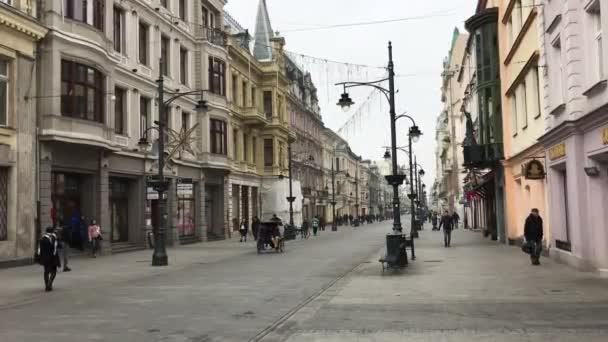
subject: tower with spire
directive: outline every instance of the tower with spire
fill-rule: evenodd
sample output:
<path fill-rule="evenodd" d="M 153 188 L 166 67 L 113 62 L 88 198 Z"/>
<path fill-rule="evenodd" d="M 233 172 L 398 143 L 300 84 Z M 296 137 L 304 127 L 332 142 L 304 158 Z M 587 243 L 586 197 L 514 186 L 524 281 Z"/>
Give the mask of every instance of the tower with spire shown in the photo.
<path fill-rule="evenodd" d="M 274 36 L 267 8 L 266 0 L 259 0 L 254 37 L 255 41 L 254 48 L 254 57 L 260 61 L 271 61 L 273 56 L 271 40 Z"/>

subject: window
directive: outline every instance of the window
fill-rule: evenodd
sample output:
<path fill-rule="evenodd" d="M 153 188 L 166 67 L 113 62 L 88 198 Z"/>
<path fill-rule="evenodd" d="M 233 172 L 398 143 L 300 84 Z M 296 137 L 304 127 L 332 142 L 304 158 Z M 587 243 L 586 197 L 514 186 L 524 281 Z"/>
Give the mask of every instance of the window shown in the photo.
<path fill-rule="evenodd" d="M 238 104 L 238 79 L 236 75 L 233 75 L 232 78 L 232 101 L 235 106 L 239 105 Z"/>
<path fill-rule="evenodd" d="M 149 121 L 150 99 L 148 99 L 144 97 L 140 97 L 140 132 L 141 138 L 144 138 L 146 134 L 146 131 L 149 127 Z"/>
<path fill-rule="evenodd" d="M 511 98 L 512 112 L 512 135 L 516 135 L 518 131 L 518 109 L 517 96 L 516 91 L 512 94 Z"/>
<path fill-rule="evenodd" d="M 242 105 L 243 107 L 247 107 L 247 83 L 248 82 L 244 81 L 242 83 Z"/>
<path fill-rule="evenodd" d="M 114 50 L 118 52 L 124 52 L 123 48 L 124 32 L 124 15 L 123 10 L 115 6 L 113 9 L 113 28 L 114 46 Z"/>
<path fill-rule="evenodd" d="M 186 21 L 187 8 L 186 7 L 186 1 L 184 0 L 179 0 L 179 16 L 181 20 Z"/>
<path fill-rule="evenodd" d="M 263 95 L 264 99 L 264 112 L 267 120 L 272 120 L 273 112 L 273 100 L 272 91 L 264 91 Z"/>
<path fill-rule="evenodd" d="M 258 138 L 254 137 L 252 139 L 252 151 L 253 149 L 252 158 L 252 163 L 255 164 L 256 164 L 257 145 L 257 139 Z"/>
<path fill-rule="evenodd" d="M 149 26 L 142 22 L 140 22 L 139 25 L 139 62 L 144 65 L 148 65 L 149 45 Z"/>
<path fill-rule="evenodd" d="M 257 106 L 256 101 L 256 89 L 255 87 L 251 87 L 251 101 L 252 107 L 256 107 Z"/>
<path fill-rule="evenodd" d="M 69 61 L 63 60 L 61 73 L 62 77 L 61 106 L 62 115 L 69 117 L 99 122 L 102 122 L 103 104 L 103 78 L 102 73 L 93 68 L 82 64 Z"/>
<path fill-rule="evenodd" d="M 209 57 L 209 90 L 213 93 L 218 95 L 225 96 L 225 63 L 222 61 L 213 57 Z"/>
<path fill-rule="evenodd" d="M 0 241 L 6 241 L 8 238 L 8 205 L 9 201 L 8 194 L 8 183 L 9 169 L 6 167 L 0 167 Z"/>
<path fill-rule="evenodd" d="M 165 9 L 166 8 L 168 7 L 167 0 L 160 0 L 161 7 L 162 5 Z"/>
<path fill-rule="evenodd" d="M 264 139 L 264 165 L 267 166 L 273 166 L 273 153 L 274 155 L 273 146 L 273 140 L 271 139 Z"/>
<path fill-rule="evenodd" d="M 281 170 L 284 169 L 285 165 L 284 156 L 284 145 L 283 143 L 279 143 L 279 166 Z"/>
<path fill-rule="evenodd" d="M 182 47 L 181 49 L 180 47 L 180 80 L 181 84 L 187 85 L 188 84 L 187 80 L 188 62 L 188 50 Z"/>
<path fill-rule="evenodd" d="M 602 24 L 600 6 L 600 1 L 596 1 L 590 8 L 589 13 L 591 15 L 592 27 L 593 50 L 593 54 L 595 59 L 595 72 L 597 72 L 598 78 L 600 80 L 604 79 L 605 75 L 604 56 L 603 49 L 602 28 Z"/>
<path fill-rule="evenodd" d="M 233 129 L 233 160 L 238 160 L 238 131 L 237 129 Z"/>
<path fill-rule="evenodd" d="M 520 85 L 521 89 L 520 94 L 521 103 L 522 123 L 522 128 L 524 128 L 525 129 L 528 125 L 528 104 L 527 93 L 528 89 L 526 81 L 525 80 Z"/>
<path fill-rule="evenodd" d="M 161 39 L 161 71 L 164 76 L 169 76 L 169 61 L 170 63 L 169 56 L 169 52 L 170 46 L 169 48 L 170 40 L 166 36 L 162 36 Z"/>
<path fill-rule="evenodd" d="M 181 116 L 182 122 L 182 129 L 183 131 L 187 131 L 190 127 L 190 113 L 183 111 L 182 112 Z"/>
<path fill-rule="evenodd" d="M 552 57 L 558 60 L 553 63 L 549 64 L 549 67 L 556 66 L 556 68 L 553 68 L 552 77 L 551 77 L 554 81 L 555 86 L 558 91 L 554 92 L 560 96 L 557 100 L 554 106 L 565 102 L 566 98 L 567 90 L 566 83 L 564 79 L 563 61 L 562 57 L 561 40 L 561 36 L 558 36 L 552 43 L 553 48 L 553 52 Z"/>
<path fill-rule="evenodd" d="M 126 90 L 116 87 L 114 92 L 115 98 L 115 124 L 114 126 L 116 134 L 125 134 L 125 126 L 124 128 L 126 114 L 125 116 L 126 95 L 125 97 Z"/>
<path fill-rule="evenodd" d="M 202 27 L 207 28 L 209 24 L 209 11 L 204 7 L 202 7 L 201 11 L 202 23 Z"/>
<path fill-rule="evenodd" d="M 104 13 L 105 9 L 104 0 L 64 0 L 64 9 L 65 17 L 85 23 L 103 31 L 104 27 Z"/>
<path fill-rule="evenodd" d="M 215 119 L 210 119 L 210 150 L 212 154 L 218 154 L 227 155 L 227 133 L 226 124 L 224 121 Z"/>
<path fill-rule="evenodd" d="M 535 119 L 541 116 L 541 109 L 540 86 L 541 88 L 539 77 L 538 66 L 534 66 L 532 69 L 530 74 L 531 80 L 530 84 L 532 85 L 533 95 L 533 113 Z"/>
<path fill-rule="evenodd" d="M 0 59 L 0 126 L 8 126 L 8 104 L 9 95 L 8 97 L 9 83 L 9 70 L 8 61 Z"/>

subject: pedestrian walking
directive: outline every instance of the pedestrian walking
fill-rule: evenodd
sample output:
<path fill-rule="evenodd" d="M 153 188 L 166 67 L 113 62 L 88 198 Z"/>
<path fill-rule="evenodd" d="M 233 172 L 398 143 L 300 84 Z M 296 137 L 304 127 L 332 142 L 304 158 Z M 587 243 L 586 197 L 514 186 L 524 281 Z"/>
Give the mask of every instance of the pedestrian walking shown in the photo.
<path fill-rule="evenodd" d="M 91 249 L 92 257 L 95 258 L 97 257 L 97 252 L 99 251 L 102 239 L 101 229 L 99 225 L 97 225 L 96 220 L 93 219 L 90 224 L 88 228 L 88 240 L 91 245 Z"/>
<path fill-rule="evenodd" d="M 56 232 L 57 242 L 58 253 L 60 258 L 63 262 L 63 272 L 68 272 L 72 270 L 68 267 L 69 257 L 70 243 L 70 239 L 72 235 L 69 229 L 62 227 Z"/>
<path fill-rule="evenodd" d="M 254 240 L 257 240 L 260 226 L 260 219 L 256 216 L 254 216 L 252 224 L 252 233 L 254 237 Z"/>
<path fill-rule="evenodd" d="M 454 229 L 458 229 L 459 222 L 460 218 L 457 212 L 455 211 L 452 216 L 453 222 L 453 227 Z"/>
<path fill-rule="evenodd" d="M 302 223 L 301 230 L 301 238 L 304 239 L 308 239 L 309 235 L 309 224 L 308 220 L 304 220 Z"/>
<path fill-rule="evenodd" d="M 320 221 L 318 216 L 315 216 L 312 221 L 312 225 L 313 233 L 314 236 L 317 236 L 318 228 L 319 230 Z"/>
<path fill-rule="evenodd" d="M 433 212 L 432 211 L 431 217 L 432 229 L 433 231 L 437 231 L 439 230 L 438 225 L 438 217 L 437 213 Z"/>
<path fill-rule="evenodd" d="M 443 226 L 444 238 L 444 247 L 447 247 L 446 248 L 451 246 L 451 234 L 453 227 L 453 216 L 449 214 L 447 210 L 446 210 L 441 218 L 439 226 L 440 230 Z"/>
<path fill-rule="evenodd" d="M 322 232 L 323 231 L 325 231 L 326 225 L 326 221 L 324 216 L 323 215 L 320 219 L 320 224 Z"/>
<path fill-rule="evenodd" d="M 539 210 L 535 208 L 532 209 L 530 214 L 525 221 L 524 234 L 526 242 L 529 245 L 528 248 L 530 252 L 531 261 L 532 265 L 540 265 L 540 254 L 542 250 L 543 228 L 543 221 L 539 214 Z"/>
<path fill-rule="evenodd" d="M 239 227 L 239 231 L 241 235 L 240 243 L 241 242 L 245 242 L 247 241 L 248 225 L 246 220 L 244 219 L 242 219 L 240 224 Z"/>
<path fill-rule="evenodd" d="M 45 291 L 49 292 L 53 290 L 53 283 L 55 279 L 58 267 L 60 267 L 60 261 L 58 253 L 58 246 L 57 237 L 55 233 L 55 229 L 52 227 L 47 227 L 45 230 L 45 234 L 40 238 L 37 254 L 38 261 L 44 268 L 44 275 Z"/>

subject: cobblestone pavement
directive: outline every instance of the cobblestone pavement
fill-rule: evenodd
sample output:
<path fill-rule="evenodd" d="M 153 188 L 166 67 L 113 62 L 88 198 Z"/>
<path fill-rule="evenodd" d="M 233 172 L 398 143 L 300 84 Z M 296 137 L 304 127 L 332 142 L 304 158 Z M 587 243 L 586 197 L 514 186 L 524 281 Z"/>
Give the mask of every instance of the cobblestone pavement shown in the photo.
<path fill-rule="evenodd" d="M 288 243 L 286 253 L 257 255 L 252 242 L 221 241 L 170 249 L 170 267 L 154 268 L 149 266 L 151 250 L 93 259 L 82 258 L 72 261 L 73 272 L 58 275 L 55 292 L 43 292 L 40 266 L 0 270 L 0 342 L 139 341 L 197 342 L 234 341 L 285 341 L 289 342 L 378 341 L 606 341 L 608 334 L 608 281 L 597 278 L 594 274 L 578 272 L 545 259 L 540 267 L 533 267 L 519 249 L 500 245 L 482 238 L 478 233 L 459 230 L 454 233 L 452 249 L 443 248 L 441 233 L 424 230 L 416 243 L 418 259 L 402 272 L 382 272 L 378 259 L 382 253 L 385 234 L 392 224 L 386 222 L 357 228 L 343 228 L 337 233 L 323 232 L 321 236 Z"/>
<path fill-rule="evenodd" d="M 263 341 L 309 342 L 352 341 L 362 342 L 423 341 L 608 341 L 608 281 L 597 278 L 594 274 L 578 272 L 543 258 L 541 266 L 531 266 L 528 258 L 517 248 L 498 245 L 481 237 L 479 233 L 459 230 L 454 231 L 452 248 L 443 248 L 442 234 L 426 229 L 417 242 L 418 260 L 403 271 L 383 274 L 377 260 L 380 253 L 363 263 L 347 276 L 275 328 Z"/>
<path fill-rule="evenodd" d="M 288 242 L 284 254 L 268 254 L 258 255 L 253 242 L 241 243 L 237 240 L 203 243 L 169 250 L 170 267 L 152 268 L 150 264 L 151 250 L 96 258 L 79 258 L 71 261 L 72 272 L 58 274 L 53 293 L 44 293 L 41 266 L 32 266 L 0 270 L 0 342 L 141 341 L 247 341 L 290 312 L 368 258 L 383 246 L 383 233 L 390 229 L 390 223 L 367 225 L 359 228 L 341 227 L 338 232 L 321 231 L 321 236 L 308 239 Z"/>

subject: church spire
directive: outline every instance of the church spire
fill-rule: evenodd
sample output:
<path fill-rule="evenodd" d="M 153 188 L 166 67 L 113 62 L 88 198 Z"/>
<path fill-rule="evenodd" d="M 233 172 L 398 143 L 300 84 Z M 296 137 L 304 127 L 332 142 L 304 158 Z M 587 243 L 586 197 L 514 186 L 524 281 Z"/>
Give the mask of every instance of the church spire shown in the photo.
<path fill-rule="evenodd" d="M 266 0 L 260 0 L 256 20 L 255 32 L 254 37 L 255 41 L 254 50 L 254 57 L 258 60 L 263 61 L 272 60 L 272 48 L 271 39 L 274 35 L 271 25 L 267 7 Z"/>

